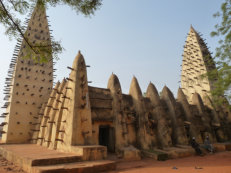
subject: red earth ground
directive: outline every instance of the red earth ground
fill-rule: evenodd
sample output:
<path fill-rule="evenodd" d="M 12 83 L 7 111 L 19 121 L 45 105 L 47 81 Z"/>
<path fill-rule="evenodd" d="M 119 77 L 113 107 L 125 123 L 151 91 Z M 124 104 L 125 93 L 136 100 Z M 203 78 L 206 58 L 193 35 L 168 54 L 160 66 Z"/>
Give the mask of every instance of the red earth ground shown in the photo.
<path fill-rule="evenodd" d="M 200 156 L 194 156 L 185 158 L 163 161 L 155 161 L 151 159 L 144 159 L 141 161 L 126 162 L 122 162 L 117 164 L 117 170 L 109 173 L 231 173 L 231 151 L 226 151 L 228 152 L 223 152 L 212 154 L 206 154 L 208 155 L 202 157 Z"/>
<path fill-rule="evenodd" d="M 109 173 L 231 173 L 231 151 L 227 152 L 222 152 L 214 154 L 206 154 L 208 155 L 202 157 L 198 156 L 194 156 L 185 158 L 171 160 L 163 161 L 157 161 L 150 159 L 144 159 L 140 161 L 124 162 L 119 162 L 117 165 L 117 170 Z M 6 160 L 0 156 L 0 173 L 26 173 L 19 168 L 19 167 L 14 165 Z"/>

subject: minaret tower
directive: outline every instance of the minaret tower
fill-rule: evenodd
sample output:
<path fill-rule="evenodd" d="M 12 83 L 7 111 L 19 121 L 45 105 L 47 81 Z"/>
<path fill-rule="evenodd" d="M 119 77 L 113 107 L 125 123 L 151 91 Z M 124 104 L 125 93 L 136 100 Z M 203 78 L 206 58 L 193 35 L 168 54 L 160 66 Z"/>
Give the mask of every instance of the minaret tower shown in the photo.
<path fill-rule="evenodd" d="M 39 111 L 43 104 L 47 101 L 53 86 L 53 61 L 51 53 L 45 51 L 52 48 L 50 47 L 44 51 L 36 52 L 36 57 L 30 53 L 34 50 L 32 50 L 27 43 L 28 41 L 33 47 L 40 46 L 47 47 L 51 46 L 50 32 L 49 31 L 47 18 L 45 8 L 42 4 L 37 3 L 31 17 L 28 21 L 28 26 L 26 30 L 24 36 L 28 40 L 22 39 L 16 47 L 16 52 L 11 62 L 9 73 L 10 77 L 6 78 L 6 94 L 5 100 L 7 101 L 3 108 L 6 108 L 6 112 L 1 116 L 5 118 L 5 122 L 1 125 L 3 125 L 2 138 L 2 142 L 9 143 L 27 143 L 31 140 L 34 127 L 38 119 Z M 35 60 L 44 58 L 44 54 L 48 62 L 44 63 L 40 63 Z"/>
<path fill-rule="evenodd" d="M 186 96 L 188 101 L 192 104 L 192 96 L 195 92 L 196 93 L 200 94 L 204 102 L 207 96 L 210 96 L 210 92 L 212 89 L 212 83 L 205 74 L 211 70 L 215 68 L 216 68 L 210 53 L 205 43 L 198 33 L 196 32 L 192 26 L 191 27 L 187 37 L 186 43 L 184 47 L 183 60 L 182 64 L 181 81 L 181 86 L 183 91 Z"/>

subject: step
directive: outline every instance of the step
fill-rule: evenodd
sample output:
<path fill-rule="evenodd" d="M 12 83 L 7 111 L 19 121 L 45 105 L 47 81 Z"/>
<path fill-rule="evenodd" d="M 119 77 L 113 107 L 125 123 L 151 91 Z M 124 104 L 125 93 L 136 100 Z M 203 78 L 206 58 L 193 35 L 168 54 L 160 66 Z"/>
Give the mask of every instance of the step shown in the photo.
<path fill-rule="evenodd" d="M 231 151 L 231 143 L 226 143 L 226 151 Z"/>
<path fill-rule="evenodd" d="M 72 153 L 76 153 L 74 154 L 80 155 L 82 156 L 82 160 L 85 161 L 101 160 L 106 159 L 107 155 L 107 148 L 106 146 L 96 145 L 88 145 L 86 146 L 71 146 L 69 149 L 69 151 Z"/>
<path fill-rule="evenodd" d="M 142 150 L 141 152 L 144 157 L 146 157 L 154 159 L 159 161 L 163 161 L 168 160 L 168 153 L 162 150 L 158 149 L 154 149 L 152 150 L 148 150 L 148 151 L 146 150 Z"/>
<path fill-rule="evenodd" d="M 213 144 L 212 144 L 215 150 L 215 152 L 227 151 L 231 151 L 231 143 L 215 143 Z"/>
<path fill-rule="evenodd" d="M 30 170 L 32 166 L 38 166 L 53 165 L 65 163 L 70 163 L 82 161 L 82 156 L 76 154 L 70 153 L 61 152 L 54 150 L 50 150 L 44 147 L 39 146 L 34 144 L 14 144 L 10 145 L 0 145 L 0 154 L 9 161 L 10 161 L 14 163 L 21 167 L 22 167 L 23 170 L 28 171 Z"/>
<path fill-rule="evenodd" d="M 31 168 L 30 173 L 96 173 L 112 171 L 116 169 L 116 164 L 114 161 L 106 160 L 102 160 L 98 161 L 89 161 L 73 163 L 62 164 L 46 166 L 35 166 Z"/>
<path fill-rule="evenodd" d="M 39 166 L 52 165 L 64 163 L 69 163 L 78 162 L 82 161 L 82 157 L 80 156 L 63 156 L 65 157 L 60 157 L 56 158 L 52 157 L 43 158 L 39 158 L 31 160 L 31 166 Z"/>
<path fill-rule="evenodd" d="M 165 148 L 164 151 L 168 153 L 168 155 L 169 159 L 173 159 L 187 157 L 194 155 L 195 153 L 194 149 L 188 146 L 179 146 L 177 147 L 173 147 Z"/>

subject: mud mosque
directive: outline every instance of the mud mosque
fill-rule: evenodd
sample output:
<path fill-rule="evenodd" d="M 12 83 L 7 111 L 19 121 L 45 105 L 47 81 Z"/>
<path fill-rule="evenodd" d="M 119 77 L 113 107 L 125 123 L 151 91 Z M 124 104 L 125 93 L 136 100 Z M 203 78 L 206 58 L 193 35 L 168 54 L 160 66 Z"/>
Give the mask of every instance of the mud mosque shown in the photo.
<path fill-rule="evenodd" d="M 69 76 L 58 82 L 53 87 L 53 58 L 48 54 L 49 63 L 35 63 L 32 59 L 25 59 L 27 52 L 25 39 L 20 40 L 16 46 L 5 83 L 5 103 L 2 107 L 7 110 L 0 116 L 6 120 L 0 125 L 4 127 L 1 132 L 2 136 L 0 148 L 0 153 L 9 160 L 21 165 L 27 172 L 44 172 L 46 166 L 51 170 L 55 164 L 58 171 L 59 164 L 74 163 L 79 161 L 92 162 L 90 167 L 100 171 L 105 170 L 115 169 L 115 163 L 107 160 L 107 152 L 114 153 L 119 157 L 126 159 L 138 159 L 144 155 L 151 155 L 149 151 L 155 151 L 163 157 L 175 158 L 173 153 L 181 152 L 181 154 L 189 150 L 189 141 L 193 136 L 201 144 L 207 134 L 214 143 L 220 143 L 226 150 L 231 147 L 223 144 L 231 139 L 231 112 L 227 109 L 214 109 L 210 96 L 210 92 L 213 88 L 213 81 L 199 77 L 215 67 L 215 63 L 208 63 L 212 58 L 206 44 L 198 33 L 191 26 L 184 48 L 182 64 L 181 85 L 175 98 L 169 88 L 165 85 L 160 96 L 154 84 L 150 83 L 144 97 L 137 80 L 134 76 L 131 82 L 129 94 L 123 94 L 119 80 L 115 73 L 111 75 L 108 81 L 107 88 L 99 88 L 88 85 L 87 66 L 83 56 L 80 51 L 73 61 L 72 66 L 67 67 L 70 72 Z M 25 34 L 32 44 L 51 43 L 50 33 L 46 13 L 43 7 L 37 5 L 31 15 Z M 49 159 L 49 163 L 45 163 L 48 159 L 43 155 L 31 161 L 25 161 L 27 156 L 20 156 L 19 151 L 24 149 L 34 156 L 32 148 L 37 147 L 46 152 L 60 153 Z M 79 157 L 73 158 L 74 153 Z M 65 158 L 61 153 L 66 153 Z M 104 161 L 94 163 L 100 160 Z"/>

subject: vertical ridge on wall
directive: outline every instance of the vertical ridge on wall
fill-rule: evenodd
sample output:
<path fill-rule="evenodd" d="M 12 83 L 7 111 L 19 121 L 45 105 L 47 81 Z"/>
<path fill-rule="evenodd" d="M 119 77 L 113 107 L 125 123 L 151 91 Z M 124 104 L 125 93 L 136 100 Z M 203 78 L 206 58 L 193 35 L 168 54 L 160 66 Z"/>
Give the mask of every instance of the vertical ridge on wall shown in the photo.
<path fill-rule="evenodd" d="M 190 138 L 192 139 L 194 136 L 196 139 L 199 143 L 203 143 L 203 140 L 200 133 L 199 129 L 197 129 L 195 125 L 197 123 L 194 120 L 194 118 L 190 108 L 190 106 L 181 88 L 178 89 L 177 99 L 180 103 L 183 109 L 184 113 L 185 120 L 189 123 L 185 123 L 186 128 L 189 128 Z"/>
<path fill-rule="evenodd" d="M 162 91 L 162 97 L 166 104 L 168 108 L 168 115 L 171 120 L 171 125 L 173 130 L 172 131 L 172 140 L 173 144 L 177 144 L 186 145 L 188 144 L 188 140 L 186 134 L 186 130 L 185 132 L 183 117 L 179 116 L 177 112 L 176 105 L 176 101 L 171 91 L 165 86 Z"/>
<path fill-rule="evenodd" d="M 65 109 L 64 113 L 62 117 L 61 123 L 60 130 L 65 130 L 65 133 L 59 133 L 57 141 L 57 149 L 70 150 L 67 146 L 82 145 L 87 145 L 92 144 L 92 125 L 91 110 L 89 98 L 88 88 L 88 84 L 86 66 L 83 55 L 79 52 L 74 61 L 72 67 L 68 67 L 71 71 L 69 78 L 65 78 L 68 81 L 66 89 L 67 91 L 65 97 L 69 99 L 61 109 Z"/>
<path fill-rule="evenodd" d="M 205 136 L 209 136 L 212 141 L 215 142 L 216 142 L 216 138 L 214 130 L 211 127 L 211 121 L 208 115 L 208 113 L 207 115 L 205 111 L 205 107 L 204 105 L 201 97 L 198 93 L 194 93 L 193 96 L 192 101 L 194 105 L 196 105 L 199 112 L 199 114 L 201 117 L 201 119 L 203 123 L 204 129 L 205 127 L 203 134 L 203 139 Z"/>
<path fill-rule="evenodd" d="M 153 109 L 154 117 L 153 117 L 157 123 L 157 134 L 158 144 L 160 148 L 164 148 L 172 146 L 171 134 L 170 130 L 170 126 L 169 126 L 167 114 L 162 105 L 161 102 L 159 95 L 155 86 L 150 82 L 147 89 L 146 96 L 146 97 L 150 99 L 152 106 L 153 104 Z"/>
<path fill-rule="evenodd" d="M 45 128 L 44 137 L 44 141 L 43 146 L 49 147 L 49 145 L 53 142 L 55 141 L 51 141 L 51 140 L 53 125 L 57 123 L 55 120 L 56 114 L 57 116 L 61 108 L 62 103 L 61 99 L 63 95 L 64 89 L 66 82 L 65 84 L 65 80 L 63 80 L 59 86 L 56 93 L 54 102 L 53 102 L 51 111 L 50 111 L 48 116 L 49 121 L 47 121 L 47 124 Z"/>
<path fill-rule="evenodd" d="M 49 114 L 52 108 L 53 102 L 54 102 L 57 91 L 60 84 L 60 82 L 58 81 L 51 93 L 46 106 L 44 110 L 43 117 L 42 117 L 40 129 L 38 137 L 37 144 L 42 145 L 45 141 L 44 136 L 46 126 L 47 128 L 47 123 L 48 123 L 50 116 L 49 118 Z"/>
<path fill-rule="evenodd" d="M 117 129 L 115 132 L 115 140 L 116 146 L 115 148 L 119 150 L 122 150 L 122 148 L 128 145 L 128 140 L 127 138 L 128 132 L 125 115 L 122 110 L 123 110 L 122 97 L 122 91 L 118 77 L 114 74 L 112 74 L 109 79 L 108 82 L 107 88 L 110 89 L 111 94 L 113 99 L 113 106 L 112 106 L 114 118 L 114 122 Z"/>
<path fill-rule="evenodd" d="M 68 98 L 66 97 L 67 87 L 67 82 L 64 78 L 61 84 L 62 86 L 63 84 L 63 88 L 59 99 L 60 101 L 58 107 L 58 112 L 56 113 L 53 122 L 54 120 L 54 125 L 53 123 L 50 135 L 50 143 L 49 148 L 51 149 L 55 149 L 57 148 L 58 136 L 60 132 L 62 134 L 65 133 L 65 129 L 61 130 L 60 128 L 62 121 L 61 122 L 62 118 L 64 109 L 61 108 L 65 107 L 66 98 L 67 100 Z"/>
<path fill-rule="evenodd" d="M 149 136 L 147 133 L 147 130 L 149 130 L 147 124 L 148 120 L 148 116 L 145 111 L 144 100 L 140 87 L 136 78 L 137 77 L 133 77 L 130 85 L 129 94 L 130 95 L 132 96 L 134 105 L 135 105 L 136 117 L 137 132 L 137 143 L 140 148 L 144 149 L 148 149 L 151 144 L 151 140 L 148 140 Z M 153 138 L 155 141 L 154 135 Z"/>

